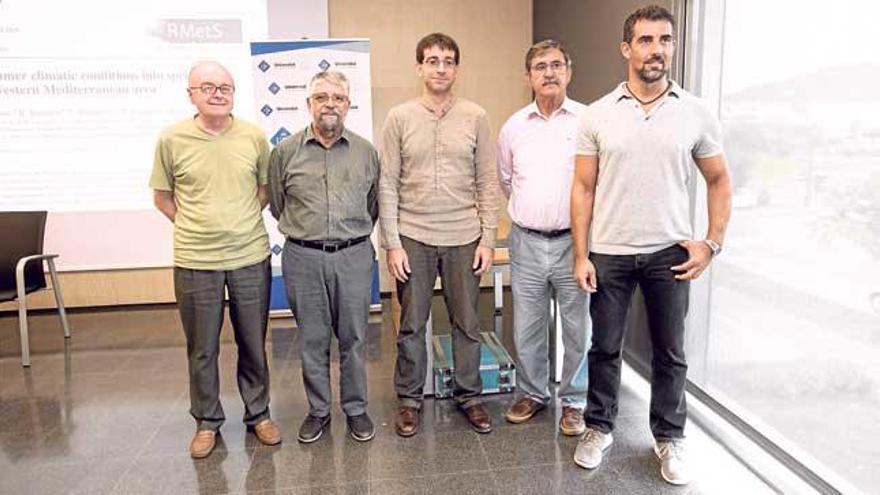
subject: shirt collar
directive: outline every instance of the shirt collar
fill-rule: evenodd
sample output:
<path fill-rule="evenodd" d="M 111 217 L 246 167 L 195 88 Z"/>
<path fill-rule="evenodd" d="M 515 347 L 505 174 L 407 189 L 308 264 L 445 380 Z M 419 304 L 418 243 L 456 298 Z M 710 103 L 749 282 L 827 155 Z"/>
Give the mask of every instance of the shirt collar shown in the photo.
<path fill-rule="evenodd" d="M 304 138 L 306 143 L 313 142 L 321 146 L 323 146 L 313 131 L 312 124 L 306 126 Z M 342 132 L 338 140 L 334 142 L 333 146 L 341 142 L 348 144 L 351 140 L 350 134 L 347 128 L 344 127 Z"/>
<path fill-rule="evenodd" d="M 634 97 L 626 90 L 626 82 L 624 81 L 619 84 L 613 93 L 615 102 L 619 102 L 624 99 L 631 99 Z M 680 99 L 683 90 L 674 80 L 670 80 L 670 86 L 668 91 L 668 95 Z"/>
<path fill-rule="evenodd" d="M 236 119 L 233 114 L 229 113 L 229 124 L 222 130 L 216 134 L 209 132 L 204 129 L 199 125 L 198 120 L 199 114 L 195 112 L 191 121 L 193 127 L 199 132 L 206 135 L 214 137 L 222 136 L 231 130 L 236 124 Z"/>
<path fill-rule="evenodd" d="M 437 117 L 443 117 L 447 115 L 451 109 L 457 102 L 458 98 L 455 94 L 451 94 L 450 96 L 441 109 L 442 114 Z M 419 97 L 419 102 L 422 107 L 427 111 L 433 115 L 436 115 L 426 102 L 423 97 Z"/>
<path fill-rule="evenodd" d="M 551 118 L 560 113 L 565 113 L 573 115 L 577 115 L 574 101 L 566 96 L 561 105 L 550 117 Z M 533 100 L 528 107 L 527 118 L 545 118 L 540 112 L 540 111 L 535 100 Z"/>

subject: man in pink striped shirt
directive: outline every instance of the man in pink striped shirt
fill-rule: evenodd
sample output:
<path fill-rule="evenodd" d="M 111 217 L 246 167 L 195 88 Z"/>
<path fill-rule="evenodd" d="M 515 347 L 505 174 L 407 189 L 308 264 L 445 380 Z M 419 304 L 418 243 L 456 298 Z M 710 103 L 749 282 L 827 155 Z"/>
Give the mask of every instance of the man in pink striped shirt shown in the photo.
<path fill-rule="evenodd" d="M 560 310 L 564 351 L 562 378 L 558 393 L 562 408 L 560 432 L 572 436 L 582 434 L 585 429 L 583 415 L 586 401 L 587 377 L 586 355 L 590 332 L 587 293 L 579 289 L 572 275 L 573 264 L 569 201 L 573 178 L 577 131 L 581 113 L 587 107 L 566 97 L 566 89 L 571 77 L 571 61 L 563 46 L 555 40 L 545 40 L 532 46 L 527 53 L 525 64 L 527 80 L 535 96 L 535 101 L 511 116 L 500 132 L 496 156 L 501 186 L 509 200 L 508 211 L 513 223 L 509 240 L 511 263 L 511 284 L 514 307 L 514 337 L 519 365 L 517 380 L 522 396 L 508 408 L 506 419 L 513 423 L 525 423 L 550 403 L 548 341 L 551 291 L 555 291 Z"/>

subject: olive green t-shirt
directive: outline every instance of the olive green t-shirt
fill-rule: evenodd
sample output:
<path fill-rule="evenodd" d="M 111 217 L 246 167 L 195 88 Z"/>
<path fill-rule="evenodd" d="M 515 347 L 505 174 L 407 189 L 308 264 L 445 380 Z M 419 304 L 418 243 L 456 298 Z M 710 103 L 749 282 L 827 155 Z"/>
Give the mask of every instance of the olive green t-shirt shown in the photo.
<path fill-rule="evenodd" d="M 226 130 L 215 136 L 200 129 L 193 118 L 171 126 L 163 131 L 157 142 L 153 168 L 149 186 L 155 190 L 172 191 L 177 209 L 174 225 L 174 263 L 177 267 L 205 270 L 229 270 L 244 267 L 264 260 L 269 254 L 268 240 L 257 195 L 258 187 L 267 184 L 269 148 L 264 132 L 254 125 L 235 118 Z"/>

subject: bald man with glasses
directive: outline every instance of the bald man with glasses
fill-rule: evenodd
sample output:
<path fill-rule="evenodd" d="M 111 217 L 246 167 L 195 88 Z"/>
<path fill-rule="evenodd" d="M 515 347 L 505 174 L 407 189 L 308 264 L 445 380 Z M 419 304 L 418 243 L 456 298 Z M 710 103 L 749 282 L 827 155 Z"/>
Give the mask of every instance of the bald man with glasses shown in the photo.
<path fill-rule="evenodd" d="M 216 62 L 202 62 L 193 66 L 189 74 L 187 92 L 197 114 L 164 130 L 158 140 L 150 182 L 156 207 L 174 224 L 174 280 L 175 294 L 187 343 L 191 413 L 197 424 L 197 431 L 189 447 L 192 458 L 208 457 L 214 448 L 217 433 L 225 418 L 219 395 L 219 377 L 218 362 L 220 334 L 224 317 L 225 293 L 229 295 L 229 313 L 238 350 L 237 379 L 240 393 L 245 405 L 244 422 L 263 444 L 274 445 L 281 442 L 281 433 L 269 417 L 269 373 L 265 349 L 270 293 L 269 244 L 261 213 L 269 198 L 266 190 L 269 150 L 265 135 L 258 127 L 232 116 L 235 88 L 230 71 Z"/>

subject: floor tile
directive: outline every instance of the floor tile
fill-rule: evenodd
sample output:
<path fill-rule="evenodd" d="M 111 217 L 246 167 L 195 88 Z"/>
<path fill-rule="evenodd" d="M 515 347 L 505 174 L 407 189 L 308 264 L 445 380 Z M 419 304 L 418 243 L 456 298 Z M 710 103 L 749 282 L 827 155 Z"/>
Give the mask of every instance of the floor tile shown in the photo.
<path fill-rule="evenodd" d="M 673 488 L 660 480 L 649 429 L 647 402 L 625 386 L 621 389 L 620 408 L 613 445 L 600 469 L 588 471 L 575 466 L 571 460 L 579 438 L 560 436 L 557 425 L 560 411 L 555 402 L 525 425 L 508 424 L 503 416 L 515 394 L 486 395 L 482 400 L 493 422 L 493 431 L 485 436 L 475 433 L 452 399 L 425 399 L 422 412 L 423 428 L 418 435 L 404 440 L 393 432 L 398 404 L 393 382 L 396 345 L 386 300 L 384 317 L 373 315 L 367 333 L 368 410 L 376 426 L 376 438 L 364 444 L 350 439 L 338 394 L 338 355 L 334 341 L 331 352 L 333 389 L 332 422 L 321 439 L 310 445 L 297 443 L 296 433 L 309 408 L 302 384 L 299 334 L 292 319 L 273 319 L 267 342 L 271 379 L 271 414 L 281 429 L 284 440 L 280 446 L 263 446 L 241 421 L 244 411 L 236 380 L 237 351 L 227 317 L 222 331 L 219 364 L 222 402 L 226 417 L 215 451 L 205 460 L 192 460 L 187 449 L 196 425 L 190 416 L 185 341 L 175 306 L 164 306 L 70 311 L 73 338 L 64 340 L 53 312 L 31 312 L 32 367 L 20 367 L 16 314 L 0 314 L 0 493 L 79 494 L 200 493 L 377 494 L 613 493 L 761 493 L 766 487 L 711 440 L 698 436 L 694 443 L 702 475 L 689 488 Z M 493 312 L 491 292 L 482 293 L 479 314 L 482 329 L 501 331 L 501 339 L 513 355 L 509 293 L 505 291 L 505 313 L 498 319 Z M 450 325 L 440 296 L 433 301 L 436 334 L 448 332 Z"/>

